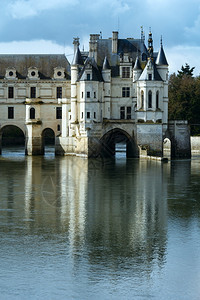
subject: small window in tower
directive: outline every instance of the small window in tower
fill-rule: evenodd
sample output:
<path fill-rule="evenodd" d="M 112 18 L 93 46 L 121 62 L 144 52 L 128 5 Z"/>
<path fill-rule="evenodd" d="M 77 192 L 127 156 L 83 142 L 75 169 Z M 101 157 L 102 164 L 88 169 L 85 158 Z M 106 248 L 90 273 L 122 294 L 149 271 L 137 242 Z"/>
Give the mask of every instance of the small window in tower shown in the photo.
<path fill-rule="evenodd" d="M 152 80 L 152 74 L 148 74 L 148 80 Z"/>
<path fill-rule="evenodd" d="M 87 112 L 87 119 L 90 119 L 90 112 Z"/>
<path fill-rule="evenodd" d="M 96 119 L 96 112 L 94 112 L 94 119 Z"/>
<path fill-rule="evenodd" d="M 152 108 L 152 93 L 150 90 L 148 93 L 148 108 Z"/>
<path fill-rule="evenodd" d="M 94 98 L 96 98 L 96 92 L 94 92 Z"/>
<path fill-rule="evenodd" d="M 84 94 L 82 91 L 81 96 L 83 99 Z"/>
<path fill-rule="evenodd" d="M 122 67 L 122 78 L 130 78 L 130 67 Z"/>
<path fill-rule="evenodd" d="M 90 74 L 87 74 L 87 80 L 90 81 Z"/>
<path fill-rule="evenodd" d="M 82 120 L 84 115 L 82 111 L 81 118 L 82 118 Z"/>
<path fill-rule="evenodd" d="M 157 91 L 156 94 L 156 107 L 158 110 L 159 106 L 159 91 Z"/>
<path fill-rule="evenodd" d="M 125 107 L 123 106 L 124 107 L 120 107 L 120 119 L 125 119 Z"/>
<path fill-rule="evenodd" d="M 57 127 L 57 131 L 60 131 L 60 124 L 58 124 Z"/>
<path fill-rule="evenodd" d="M 88 90 L 87 94 L 87 98 L 90 98 L 90 92 Z"/>
<path fill-rule="evenodd" d="M 127 107 L 127 119 L 131 119 L 131 107 Z"/>
<path fill-rule="evenodd" d="M 144 106 L 144 91 L 141 91 L 141 107 L 143 110 Z"/>

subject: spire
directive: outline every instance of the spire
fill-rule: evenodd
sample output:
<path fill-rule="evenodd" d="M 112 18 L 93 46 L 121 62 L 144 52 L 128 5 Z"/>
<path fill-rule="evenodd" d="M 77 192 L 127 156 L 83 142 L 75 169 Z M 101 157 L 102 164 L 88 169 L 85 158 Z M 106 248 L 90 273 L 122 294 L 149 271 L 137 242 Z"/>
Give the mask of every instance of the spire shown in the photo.
<path fill-rule="evenodd" d="M 134 68 L 132 69 L 137 70 L 142 70 L 138 56 L 137 55 L 136 60 L 134 66 Z"/>
<path fill-rule="evenodd" d="M 149 57 L 152 58 L 153 56 L 153 41 L 152 36 L 151 29 L 150 27 L 148 42 L 148 49 Z"/>
<path fill-rule="evenodd" d="M 168 63 L 163 49 L 162 42 L 162 35 L 161 37 L 161 43 L 159 52 L 157 56 L 156 63 L 156 65 L 167 65 L 168 67 Z"/>
<path fill-rule="evenodd" d="M 79 51 L 79 47 L 76 48 L 78 49 L 76 49 L 72 63 L 72 65 L 83 65 L 84 64 L 83 61 L 80 50 Z"/>
<path fill-rule="evenodd" d="M 106 55 L 103 63 L 103 70 L 107 70 L 110 69 L 110 66 L 107 58 Z"/>

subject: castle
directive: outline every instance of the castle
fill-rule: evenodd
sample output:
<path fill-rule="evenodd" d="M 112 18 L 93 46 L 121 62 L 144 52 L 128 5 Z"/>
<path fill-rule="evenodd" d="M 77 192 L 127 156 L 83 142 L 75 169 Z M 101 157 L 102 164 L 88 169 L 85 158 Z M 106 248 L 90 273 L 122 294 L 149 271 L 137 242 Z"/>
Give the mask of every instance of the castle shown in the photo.
<path fill-rule="evenodd" d="M 127 157 L 138 157 L 144 152 L 148 155 L 163 156 L 163 141 L 165 137 L 171 138 L 174 156 L 188 156 L 188 134 L 187 125 L 183 122 L 168 124 L 168 65 L 161 39 L 160 51 L 154 53 L 152 33 L 149 33 L 148 42 L 148 47 L 146 47 L 143 32 L 140 39 L 129 38 L 125 39 L 119 39 L 118 32 L 114 31 L 111 38 L 104 39 L 98 34 L 90 34 L 89 52 L 79 51 L 79 38 L 74 38 L 74 56 L 71 66 L 64 55 L 0 55 L 0 137 L 5 126 L 16 126 L 22 130 L 26 138 L 26 155 L 44 154 L 44 133 L 47 128 L 53 129 L 56 139 L 55 152 L 59 155 L 82 155 L 87 157 L 110 156 L 115 155 L 115 144 L 123 141 L 126 145 Z"/>

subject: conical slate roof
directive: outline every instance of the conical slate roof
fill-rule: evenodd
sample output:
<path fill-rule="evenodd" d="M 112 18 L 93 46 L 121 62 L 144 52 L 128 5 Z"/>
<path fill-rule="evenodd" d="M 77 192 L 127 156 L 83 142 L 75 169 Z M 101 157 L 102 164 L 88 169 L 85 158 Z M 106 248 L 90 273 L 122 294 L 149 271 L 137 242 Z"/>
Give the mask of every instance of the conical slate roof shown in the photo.
<path fill-rule="evenodd" d="M 168 66 L 168 61 L 167 63 L 166 57 L 162 46 L 162 42 L 161 45 L 156 61 L 156 65 L 164 65 Z"/>
<path fill-rule="evenodd" d="M 106 55 L 103 63 L 103 70 L 107 70 L 110 69 L 110 66 L 107 58 Z"/>
<path fill-rule="evenodd" d="M 142 70 L 138 56 L 137 55 L 136 60 L 134 66 L 134 68 L 132 69 L 137 70 Z"/>
<path fill-rule="evenodd" d="M 72 63 L 72 65 L 83 65 L 84 63 L 82 58 L 81 53 L 79 49 L 79 47 L 76 48 L 78 49 L 76 49 Z"/>
<path fill-rule="evenodd" d="M 151 69 L 153 74 L 153 80 L 158 81 L 162 81 L 162 79 L 159 74 L 156 68 L 155 62 L 150 59 L 149 59 L 139 79 L 139 80 L 144 81 L 149 80 L 148 75 L 148 70 Z"/>

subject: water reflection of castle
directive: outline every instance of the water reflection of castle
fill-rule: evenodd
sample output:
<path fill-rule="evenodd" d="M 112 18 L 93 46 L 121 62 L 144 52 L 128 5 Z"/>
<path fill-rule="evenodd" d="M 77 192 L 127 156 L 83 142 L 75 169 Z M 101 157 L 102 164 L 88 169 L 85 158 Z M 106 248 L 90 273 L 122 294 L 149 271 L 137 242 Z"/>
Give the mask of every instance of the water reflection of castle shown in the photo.
<path fill-rule="evenodd" d="M 1 179 L 4 184 L 1 189 L 3 199 L 7 197 L 7 208 L 9 208 L 9 217 L 16 220 L 16 214 L 18 214 L 18 222 L 26 222 L 27 230 L 32 231 L 36 230 L 41 233 L 63 232 L 67 234 L 72 252 L 72 254 L 87 245 L 88 257 L 92 264 L 98 259 L 102 262 L 111 257 L 115 259 L 128 257 L 132 257 L 138 261 L 142 260 L 148 262 L 155 260 L 162 264 L 165 253 L 167 240 L 167 228 L 168 206 L 167 200 L 171 189 L 170 185 L 172 181 L 188 187 L 190 170 L 183 172 L 185 164 L 162 164 L 158 162 L 142 160 L 128 160 L 128 163 L 119 163 L 112 161 L 86 160 L 74 157 L 63 157 L 48 159 L 41 157 L 27 157 L 22 164 L 18 162 L 12 164 L 15 171 L 6 176 L 10 161 L 1 162 Z M 24 185 L 24 191 L 21 190 Z"/>

